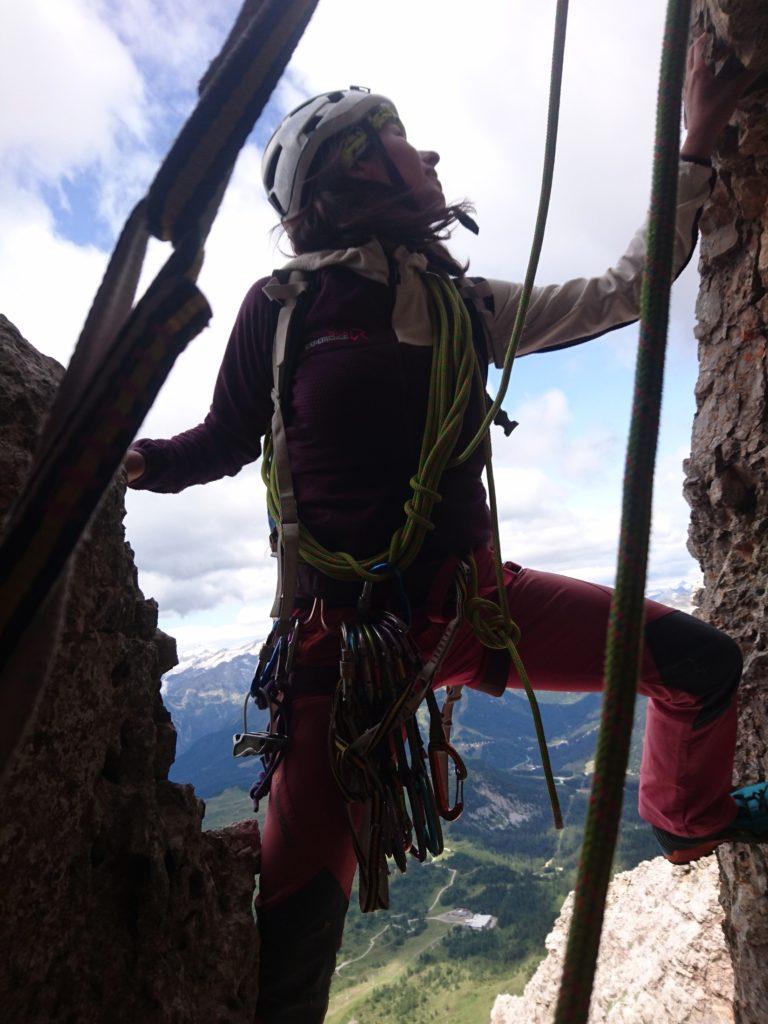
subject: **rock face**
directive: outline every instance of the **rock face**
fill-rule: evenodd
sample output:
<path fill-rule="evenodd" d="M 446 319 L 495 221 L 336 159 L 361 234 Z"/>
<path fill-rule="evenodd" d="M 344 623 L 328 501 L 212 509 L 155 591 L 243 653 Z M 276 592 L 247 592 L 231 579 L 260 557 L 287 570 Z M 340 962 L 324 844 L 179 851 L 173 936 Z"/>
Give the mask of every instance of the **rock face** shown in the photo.
<path fill-rule="evenodd" d="M 689 868 L 674 867 L 660 857 L 614 877 L 610 888 L 589 1024 L 732 1024 L 733 973 L 722 929 L 723 913 L 718 901 L 718 871 L 713 857 Z M 498 996 L 491 1014 L 491 1024 L 552 1024 L 573 905 L 571 893 L 546 943 L 548 955 L 531 979 L 522 997 Z"/>
<path fill-rule="evenodd" d="M 687 466 L 686 494 L 692 509 L 689 548 L 702 565 L 705 583 L 698 614 L 732 635 L 742 645 L 746 668 L 740 694 L 740 732 L 734 780 L 738 785 L 768 775 L 768 358 L 768 90 L 763 77 L 741 102 L 736 118 L 723 136 L 715 158 L 719 181 L 701 222 L 701 289 L 697 308 L 700 369 L 691 456 Z M 746 848 L 733 846 L 720 853 L 727 935 L 734 961 L 736 993 L 735 1011 L 738 1024 L 764 1024 L 768 1019 L 768 847 Z M 731 48 L 753 69 L 768 69 L 768 10 L 763 0 L 697 0 L 697 19 L 717 35 L 716 55 Z"/>
<path fill-rule="evenodd" d="M 6 1024 L 102 1024 L 243 1024 L 253 1022 L 257 973 L 257 935 L 249 910 L 258 855 L 258 834 L 250 826 L 202 834 L 202 806 L 191 787 L 171 784 L 166 777 L 175 752 L 175 732 L 160 696 L 160 675 L 175 664 L 175 642 L 156 630 L 157 608 L 139 592 L 130 547 L 124 542 L 122 488 L 112 486 L 76 555 L 61 636 L 41 705 L 0 796 L 0 1018 Z M 0 512 L 6 510 L 29 464 L 37 433 L 62 371 L 56 363 L 36 352 L 4 317 L 0 316 Z"/>

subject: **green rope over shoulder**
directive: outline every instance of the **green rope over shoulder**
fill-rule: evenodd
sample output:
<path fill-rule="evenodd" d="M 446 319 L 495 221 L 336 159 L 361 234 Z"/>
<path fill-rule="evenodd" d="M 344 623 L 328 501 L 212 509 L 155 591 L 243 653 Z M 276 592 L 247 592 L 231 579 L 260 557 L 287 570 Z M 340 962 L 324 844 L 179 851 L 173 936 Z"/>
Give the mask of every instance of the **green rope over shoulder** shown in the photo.
<path fill-rule="evenodd" d="M 684 80 L 691 0 L 668 0 L 658 99 L 651 207 L 641 305 L 641 321 L 633 409 L 626 461 L 616 585 L 609 620 L 602 719 L 571 923 L 555 1024 L 583 1024 L 587 1021 L 606 898 L 621 811 L 643 637 L 644 598 L 651 517 L 652 489 L 662 391 L 670 290 L 672 281 L 682 84 Z"/>
<path fill-rule="evenodd" d="M 405 522 L 393 535 L 389 548 L 361 561 L 346 552 L 331 552 L 319 543 L 305 526 L 300 524 L 299 554 L 302 560 L 327 575 L 340 580 L 381 581 L 381 574 L 371 572 L 372 567 L 384 561 L 395 564 L 402 570 L 408 568 L 418 555 L 427 533 L 433 529 L 432 516 L 435 505 L 441 500 L 439 485 L 457 444 L 470 394 L 477 363 L 469 314 L 452 281 L 427 273 L 423 278 L 426 287 L 435 340 L 425 427 L 418 467 L 410 481 L 411 495 L 404 504 Z M 270 434 L 265 439 L 262 475 L 266 488 L 269 512 L 275 521 L 280 522 L 279 496 Z"/>

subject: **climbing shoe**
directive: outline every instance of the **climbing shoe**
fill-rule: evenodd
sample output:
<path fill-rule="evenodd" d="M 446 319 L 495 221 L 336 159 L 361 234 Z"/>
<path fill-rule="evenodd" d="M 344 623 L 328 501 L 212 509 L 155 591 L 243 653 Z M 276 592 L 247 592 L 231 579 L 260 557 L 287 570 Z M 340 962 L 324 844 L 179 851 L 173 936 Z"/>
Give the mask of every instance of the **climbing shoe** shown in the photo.
<path fill-rule="evenodd" d="M 721 844 L 727 842 L 739 842 L 749 844 L 768 843 L 768 782 L 764 781 L 736 789 L 731 795 L 739 807 L 736 816 L 731 825 L 713 835 L 691 838 L 679 837 L 653 826 L 653 831 L 666 859 L 675 864 L 687 864 L 711 853 Z"/>

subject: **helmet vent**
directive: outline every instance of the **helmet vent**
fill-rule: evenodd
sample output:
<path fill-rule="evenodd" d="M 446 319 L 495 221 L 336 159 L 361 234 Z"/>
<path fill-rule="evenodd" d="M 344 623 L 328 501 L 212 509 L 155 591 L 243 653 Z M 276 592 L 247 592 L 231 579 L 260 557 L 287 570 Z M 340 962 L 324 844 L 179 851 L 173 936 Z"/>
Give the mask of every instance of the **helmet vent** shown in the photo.
<path fill-rule="evenodd" d="M 322 116 L 316 114 L 309 119 L 303 127 L 302 132 L 305 136 L 309 136 L 322 121 Z"/>
<path fill-rule="evenodd" d="M 344 98 L 344 92 L 340 91 L 335 91 L 328 94 L 327 97 L 328 101 L 332 103 L 336 103 Z"/>
<path fill-rule="evenodd" d="M 271 157 L 268 165 L 264 174 L 264 184 L 267 191 L 271 190 L 274 184 L 275 175 L 278 161 L 282 151 L 282 146 L 277 145 Z"/>

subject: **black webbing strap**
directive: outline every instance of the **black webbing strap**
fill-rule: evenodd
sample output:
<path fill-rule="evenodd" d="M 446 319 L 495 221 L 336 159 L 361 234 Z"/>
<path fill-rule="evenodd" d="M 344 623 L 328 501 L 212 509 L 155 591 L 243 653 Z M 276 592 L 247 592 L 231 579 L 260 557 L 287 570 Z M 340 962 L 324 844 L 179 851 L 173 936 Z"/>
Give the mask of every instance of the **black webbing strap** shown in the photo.
<path fill-rule="evenodd" d="M 198 223 L 207 210 L 211 199 L 226 180 L 241 148 L 279 79 L 317 4 L 317 0 L 264 0 L 254 11 L 237 42 L 227 41 L 228 53 L 212 77 L 203 79 L 205 86 L 197 106 L 183 127 L 148 191 L 148 226 L 159 239 L 175 241 Z"/>
<path fill-rule="evenodd" d="M 209 320 L 211 313 L 205 298 L 182 271 L 183 256 L 196 256 L 197 246 L 193 242 L 188 253 L 177 249 L 166 266 L 168 277 L 159 274 L 119 332 L 101 371 L 107 376 L 121 375 L 121 392 L 100 387 L 97 377 L 81 396 L 77 410 L 63 422 L 57 449 L 35 466 L 27 485 L 14 506 L 14 515 L 7 528 L 0 551 L 0 618 L 3 648 L 12 648 L 59 574 L 144 417 L 178 355 Z"/>
<path fill-rule="evenodd" d="M 287 633 L 293 610 L 298 578 L 299 554 L 299 527 L 297 503 L 294 492 L 284 420 L 285 407 L 283 389 L 290 386 L 284 368 L 292 363 L 290 351 L 295 318 L 304 306 L 310 280 L 301 272 L 295 271 L 284 282 L 274 279 L 264 289 L 271 299 L 281 303 L 276 326 L 272 355 L 273 381 L 273 415 L 271 425 L 273 460 L 279 495 L 280 516 L 277 524 L 278 534 L 277 554 L 278 558 L 277 588 L 271 616 L 278 619 L 281 634 Z"/>
<path fill-rule="evenodd" d="M 202 249 L 238 152 L 269 97 L 316 6 L 318 0 L 247 0 L 237 22 L 242 31 L 236 42 L 233 32 L 203 81 L 204 91 L 159 171 L 147 196 L 134 210 L 121 235 L 62 383 L 28 480 L 11 511 L 0 545 L 0 714 L 20 724 L 15 736 L 1 735 L 0 776 L 24 728 L 14 704 L 33 709 L 34 699 L 13 698 L 19 681 L 9 667 L 12 656 L 18 664 L 20 641 L 30 644 L 34 621 L 179 353 L 207 323 L 212 312 L 194 283 L 202 261 Z M 130 313 L 149 233 L 172 240 L 176 250 L 134 310 Z M 43 671 L 33 684 L 42 689 Z"/>

